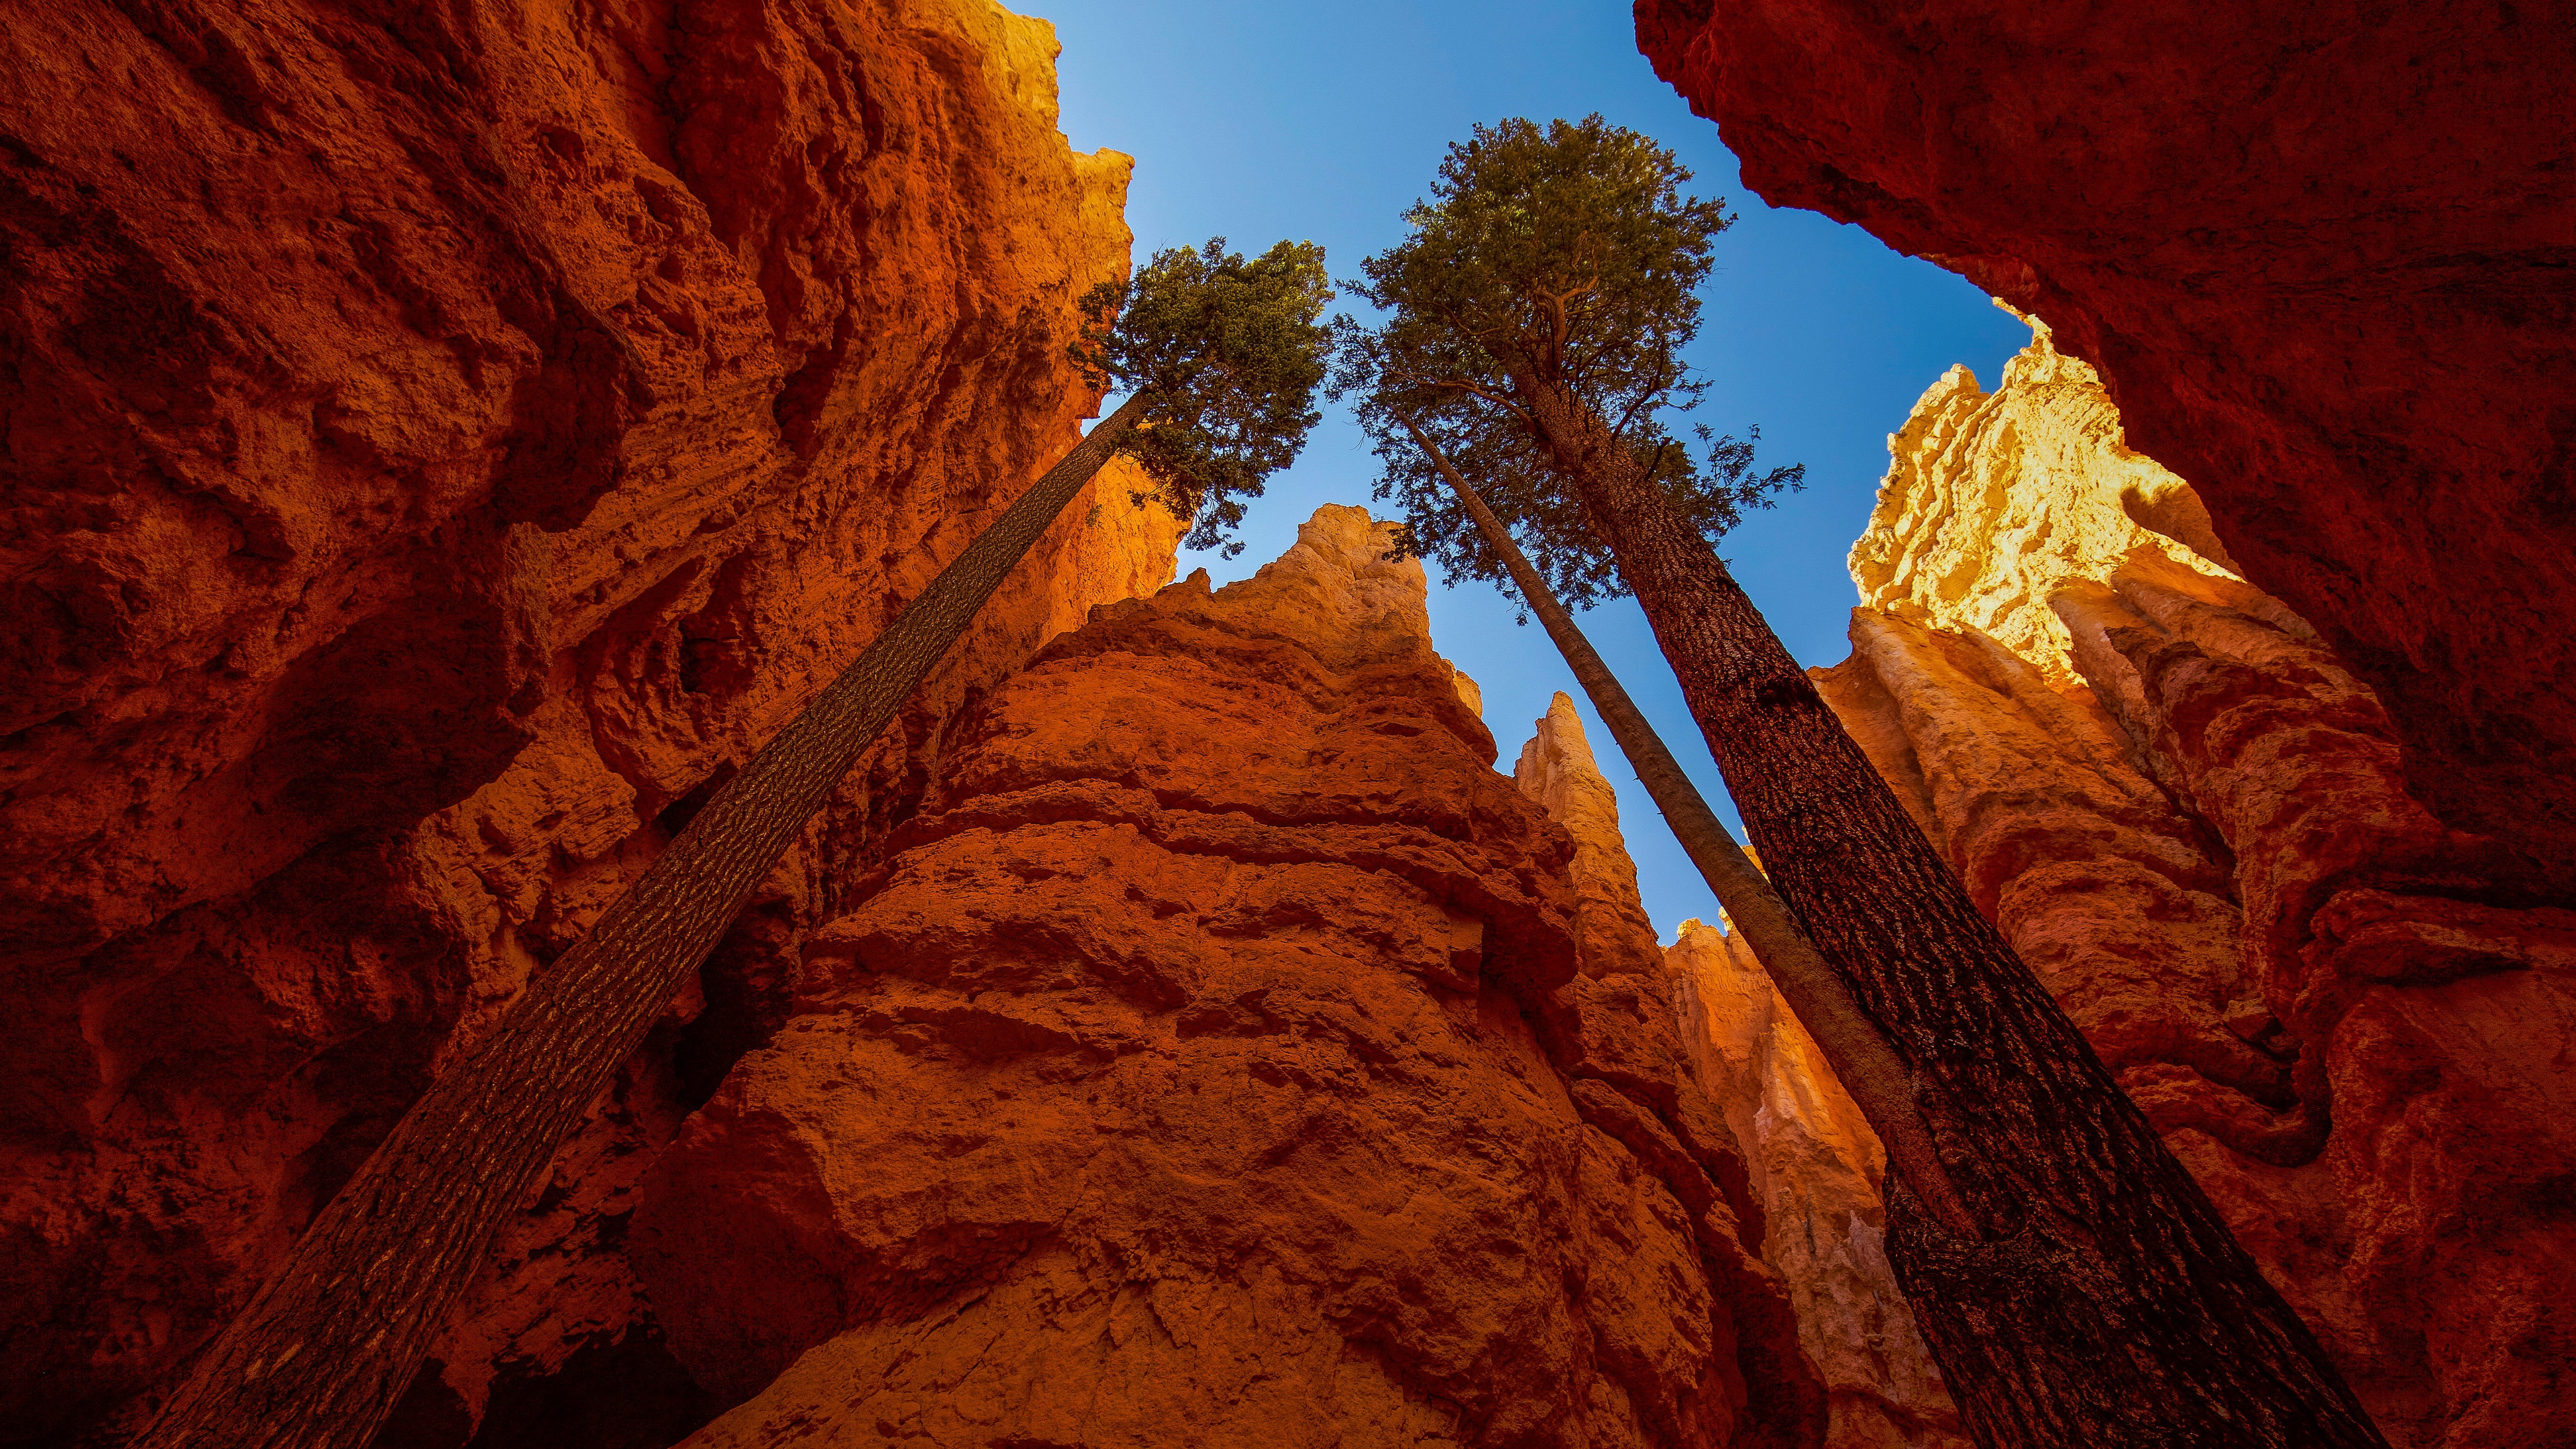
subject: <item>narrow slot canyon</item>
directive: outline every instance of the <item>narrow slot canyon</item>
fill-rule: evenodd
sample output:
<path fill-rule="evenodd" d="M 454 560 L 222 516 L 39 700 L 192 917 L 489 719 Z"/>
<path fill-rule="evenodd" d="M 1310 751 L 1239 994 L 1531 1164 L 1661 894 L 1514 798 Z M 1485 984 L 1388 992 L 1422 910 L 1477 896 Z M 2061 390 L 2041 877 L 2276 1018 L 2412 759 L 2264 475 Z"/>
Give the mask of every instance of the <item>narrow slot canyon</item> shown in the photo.
<path fill-rule="evenodd" d="M 1192 150 L 1094 147 L 1097 75 L 1193 104 L 1249 77 L 1156 75 L 1171 30 L 1017 16 L 990 0 L 702 0 L 584 5 L 32 0 L 0 16 L 0 398 L 9 470 L 0 830 L 0 1447 L 213 1445 L 175 1415 L 434 1087 L 473 1071 L 543 984 L 1008 509 L 1079 446 L 1117 445 L 939 651 L 604 1074 L 401 1355 L 334 1319 L 249 1375 L 378 1353 L 399 1381 L 347 1424 L 234 1423 L 221 1443 L 402 1449 L 1138 1449 L 2025 1449 L 1908 1289 L 1902 1232 L 1926 1210 L 1837 1070 L 1557 656 L 1384 409 L 1409 303 L 1391 278 L 1474 197 L 1408 150 L 1398 200 L 1300 282 L 1263 209 L 1200 252 Z M 1671 476 L 1885 793 L 2063 1015 L 2393 1449 L 2576 1449 L 2576 698 L 2565 625 L 2576 589 L 2576 27 L 2540 7 L 2184 16 L 1959 1 L 1887 16 L 1805 0 L 1607 6 L 1615 134 L 1733 158 L 1697 184 L 1752 216 L 1715 253 L 1717 343 L 1804 322 L 1748 309 L 1813 211 L 1950 312 L 1826 278 L 1923 348 L 1959 347 L 1857 403 L 1798 372 L 1882 341 L 1831 336 L 1776 363 L 1822 401 L 1750 442 L 1739 377 L 1691 351 L 1612 450 L 1643 479 Z M 1689 675 L 1613 567 L 1602 510 L 1532 392 L 1494 403 L 1518 442 L 1424 419 L 1514 526 L 1726 820 L 1764 774 L 1686 709 Z M 1193 299 L 1297 292 L 1303 329 L 1186 321 L 1245 349 L 1193 374 L 1216 402 L 1131 424 L 1119 403 L 1180 390 L 1127 375 L 1164 284 Z M 1511 114 L 1582 106 L 1484 79 L 1466 40 L 1430 94 L 1456 178 Z M 1203 126 L 1302 207 L 1376 174 L 1296 171 L 1226 113 Z M 1627 210 L 1569 242 L 1594 270 L 1631 235 Z M 2159 1444 L 2169 1402 L 2093 1405 Z"/>

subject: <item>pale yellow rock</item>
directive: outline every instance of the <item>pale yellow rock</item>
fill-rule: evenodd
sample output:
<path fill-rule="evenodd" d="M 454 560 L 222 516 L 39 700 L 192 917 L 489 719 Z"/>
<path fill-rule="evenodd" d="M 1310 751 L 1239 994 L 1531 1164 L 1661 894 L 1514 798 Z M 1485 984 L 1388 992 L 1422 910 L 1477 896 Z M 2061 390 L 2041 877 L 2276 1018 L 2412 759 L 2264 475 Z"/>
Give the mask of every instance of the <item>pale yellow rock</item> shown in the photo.
<path fill-rule="evenodd" d="M 1891 462 L 1868 527 L 1850 552 L 1850 568 L 1864 606 L 1937 628 L 1979 630 L 2038 667 L 2056 688 L 2076 687 L 2069 630 L 2050 607 L 2050 596 L 2071 580 L 2100 580 L 2125 566 L 2233 579 L 2232 564 L 2210 529 L 2207 512 L 2182 478 L 2125 446 L 2120 416 L 2089 364 L 2056 352 L 2046 325 L 2033 321 L 2034 341 L 2006 365 L 1999 388 L 1987 394 L 1966 366 L 1954 366 L 1921 397 L 1902 429 L 1889 437 Z"/>
<path fill-rule="evenodd" d="M 1308 632 L 1329 638 L 1326 621 L 1345 627 L 1391 617 L 1390 622 L 1428 639 L 1427 579 L 1419 559 L 1391 557 L 1397 526 L 1374 520 L 1365 508 L 1326 503 L 1299 527 L 1298 542 L 1255 574 L 1254 580 L 1279 592 L 1283 607 L 1316 611 L 1318 618 Z"/>
<path fill-rule="evenodd" d="M 1991 396 L 1956 367 L 1927 393 L 1900 434 L 1870 531 L 1854 549 L 1853 657 L 1811 676 L 1842 722 L 2023 962 L 2031 968 L 2328 1353 L 2398 1449 L 2491 1449 L 2535 1441 L 2533 1425 L 2567 1423 L 2570 1301 L 2555 1277 L 2497 1272 L 2494 1265 L 2566 1261 L 2576 1235 L 2519 1187 L 2576 1157 L 2570 1112 L 2522 1105 L 2572 1100 L 2565 971 L 2526 969 L 2564 941 L 2556 913 L 2464 906 L 2470 883 L 2510 879 L 2523 867 L 2438 821 L 2417 799 L 2381 703 L 2288 607 L 2234 575 L 2189 487 L 2122 445 L 2119 418 L 2088 367 L 2058 355 L 2038 330 Z M 1754 1053 L 1746 985 L 1715 977 L 1700 952 L 1711 1088 Z M 1802 1294 L 1832 1274 L 1772 1258 Z M 1802 1331 L 1837 1322 L 1831 1307 L 1800 1297 Z M 1746 1142 L 1767 1163 L 1773 1142 L 1758 1122 Z M 2475 987 L 2448 973 L 2481 962 Z"/>
<path fill-rule="evenodd" d="M 1453 665 L 1452 684 L 1462 702 L 1472 711 L 1481 716 L 1484 706 L 1481 688 L 1476 681 Z"/>

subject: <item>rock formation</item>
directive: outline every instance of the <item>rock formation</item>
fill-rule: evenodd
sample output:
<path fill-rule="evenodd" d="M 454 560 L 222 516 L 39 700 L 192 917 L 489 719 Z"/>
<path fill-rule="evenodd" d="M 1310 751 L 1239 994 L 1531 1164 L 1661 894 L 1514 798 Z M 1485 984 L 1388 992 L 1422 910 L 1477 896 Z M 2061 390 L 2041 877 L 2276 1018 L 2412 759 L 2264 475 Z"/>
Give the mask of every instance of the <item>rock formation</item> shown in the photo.
<path fill-rule="evenodd" d="M 1577 929 L 1589 959 L 1617 967 L 1616 975 L 1654 975 L 1660 960 L 1657 935 L 1644 910 L 1637 888 L 1635 869 L 1621 835 L 1615 790 L 1600 772 L 1570 697 L 1559 691 L 1515 763 L 1514 778 L 1522 793 L 1542 806 L 1576 843 L 1571 869 L 1577 892 Z"/>
<path fill-rule="evenodd" d="M 722 1396 L 754 1395 L 689 1442 L 707 1448 L 781 1443 L 1798 1445 L 1816 1443 L 1824 1411 L 1780 1282 L 1746 1246 L 1761 1233 L 1738 1148 L 1693 1077 L 1634 897 L 1577 888 L 1574 840 L 1490 769 L 1495 746 L 1426 636 L 1421 565 L 1384 558 L 1390 532 L 1357 509 L 1326 507 L 1257 578 L 1210 593 L 1203 573 L 1150 599 L 1102 607 L 959 722 L 923 801 L 848 914 L 806 940 L 788 1023 L 740 1064 L 648 1172 L 634 1228 L 638 1262 L 682 1364 Z"/>
<path fill-rule="evenodd" d="M 1891 784 L 2338 1359 L 2396 1444 L 2423 1449 L 2576 1442 L 2576 1311 L 2552 1285 L 2576 1271 L 2576 1231 L 2563 1186 L 2575 1172 L 2576 912 L 2508 905 L 2529 895 L 2519 853 L 2444 825 L 2410 791 L 2398 732 L 2378 698 L 2296 614 L 2236 576 L 2214 551 L 2186 484 L 2125 447 L 2118 414 L 2084 363 L 2058 354 L 2044 326 L 1990 396 L 1958 368 L 1931 389 L 1891 445 L 1893 466 L 1852 565 L 1865 599 L 1853 622 L 1854 657 L 1816 680 Z"/>
<path fill-rule="evenodd" d="M 1652 984 L 1678 1022 L 1692 1072 L 1744 1150 L 1751 1197 L 1763 1208 L 1762 1258 L 1780 1273 L 1795 1308 L 1800 1344 L 1829 1391 L 1828 1449 L 1967 1449 L 1956 1415 L 1884 1257 L 1883 1154 L 1874 1135 L 1740 938 L 1687 921 L 1673 946 L 1661 951 L 1637 897 L 1635 870 L 1619 828 L 1615 792 L 1600 772 L 1570 698 L 1559 692 L 1517 761 L 1517 784 L 1572 837 L 1577 930 L 1587 962 L 1616 962 L 1619 973 Z"/>
<path fill-rule="evenodd" d="M 0 1442 L 62 1444 L 130 1422 L 437 1070 L 648 861 L 688 813 L 1070 441 L 1093 400 L 1063 358 L 1076 296 L 1126 265 L 1125 157 L 1072 155 L 1054 126 L 1051 31 L 981 0 L 615 8 L 38 3 L 0 14 L 0 287 L 12 473 L 0 912 L 13 1017 L 0 1200 Z M 1131 504 L 1123 475 L 1074 505 L 750 909 L 513 1233 L 387 1442 L 560 1441 L 567 1426 L 694 1424 L 713 1408 L 665 1354 L 621 1252 L 639 1171 L 741 1052 L 779 1025 L 803 934 L 840 914 L 890 821 L 909 810 L 950 715 L 1095 604 L 1169 579 L 1174 521 Z"/>
<path fill-rule="evenodd" d="M 1746 184 L 1774 204 L 1811 207 L 1951 268 L 2055 328 L 2068 352 L 2100 367 L 2138 449 L 2192 481 L 2244 576 L 2313 622 L 2341 665 L 2374 690 L 2404 744 L 2405 786 L 2441 820 L 2514 846 L 2565 906 L 2576 894 L 2576 658 L 2563 643 L 2576 592 L 2576 290 L 2567 267 L 2576 227 L 2575 27 L 2544 6 L 2239 6 L 2220 16 L 2171 6 L 1962 3 L 1879 8 L 1820 0 L 1637 0 L 1639 46 L 1740 157 Z"/>
<path fill-rule="evenodd" d="M 1884 1155 L 1877 1140 L 1740 935 L 1686 920 L 1665 957 L 1698 1074 L 1746 1148 L 1756 1194 L 1767 1214 L 1763 1256 L 1788 1283 L 1804 1347 L 1827 1385 L 1832 1416 L 1830 1449 L 1967 1449 L 1968 1440 L 1885 1258 Z"/>

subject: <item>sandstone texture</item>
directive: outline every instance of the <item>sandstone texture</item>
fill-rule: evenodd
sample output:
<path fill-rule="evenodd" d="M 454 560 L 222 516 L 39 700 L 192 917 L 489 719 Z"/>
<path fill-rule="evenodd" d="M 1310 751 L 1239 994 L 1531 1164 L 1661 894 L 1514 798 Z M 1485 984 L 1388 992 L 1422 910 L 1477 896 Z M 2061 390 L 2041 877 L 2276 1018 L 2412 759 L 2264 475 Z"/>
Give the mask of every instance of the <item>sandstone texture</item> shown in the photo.
<path fill-rule="evenodd" d="M 1774 204 L 1810 207 L 1951 268 L 2053 327 L 2067 352 L 2099 366 L 2136 448 L 2191 480 L 2242 575 L 2312 623 L 2341 665 L 2375 692 L 2403 744 L 2404 784 L 2437 818 L 2510 845 L 2550 878 L 2550 902 L 2576 905 L 2576 659 L 2565 643 L 2576 584 L 2576 31 L 2552 8 L 2523 5 L 2190 7 L 1946 0 L 1899 8 L 1820 0 L 1637 0 L 1639 46 L 1740 157 L 1746 184 Z"/>
<path fill-rule="evenodd" d="M 1621 835 L 1615 790 L 1600 772 L 1570 696 L 1559 691 L 1515 763 L 1514 779 L 1524 795 L 1539 803 L 1574 840 L 1576 852 L 1571 868 L 1577 891 L 1577 930 L 1590 960 L 1619 966 L 1618 975 L 1655 975 L 1662 954 L 1638 893 L 1635 869 Z"/>
<path fill-rule="evenodd" d="M 980 0 L 712 0 L 669 8 L 34 2 L 0 11 L 0 389 L 11 475 L 0 561 L 9 596 L 0 774 L 0 987 L 12 1009 L 0 1155 L 0 1443 L 112 1439 L 233 1307 L 428 1080 L 647 863 L 693 809 L 1073 438 L 1095 401 L 1063 358 L 1078 295 L 1126 266 L 1125 157 L 1073 155 L 1055 129 L 1051 30 Z M 1091 606 L 1166 583 L 1177 529 L 1110 475 L 1071 508 L 763 892 L 568 1152 L 388 1434 L 388 1443 L 641 1442 L 721 1408 L 675 1366 L 623 1256 L 640 1173 L 737 1057 L 782 1022 L 803 936 L 835 918 L 920 790 L 947 719 Z"/>
<path fill-rule="evenodd" d="M 2085 364 L 2057 353 L 2044 327 L 1990 396 L 1958 369 L 1933 387 L 1892 443 L 1893 466 L 1852 564 L 1865 601 L 1853 618 L 1854 657 L 1816 680 L 1875 764 L 2335 1355 L 2395 1443 L 2417 1449 L 2576 1443 L 2576 1309 L 2558 1287 L 2576 1275 L 2576 1229 L 2564 1188 L 2576 1171 L 2576 912 L 2540 906 L 2523 853 L 2444 823 L 2414 792 L 2400 732 L 2374 691 L 2304 621 L 2213 557 L 2186 486 L 2125 447 L 2116 414 Z"/>
<path fill-rule="evenodd" d="M 1885 1258 L 1884 1151 L 1740 935 L 1693 920 L 1685 922 L 1665 956 L 1695 1066 L 1745 1150 L 1768 1226 L 1762 1253 L 1789 1285 L 1805 1349 L 1829 1388 L 1831 1449 L 1969 1449 L 1960 1421 Z"/>
<path fill-rule="evenodd" d="M 1828 1391 L 1827 1449 L 1967 1449 L 1956 1415 L 1884 1257 L 1883 1154 L 1874 1136 L 1741 939 L 1686 921 L 1674 946 L 1662 950 L 1638 900 L 1634 867 L 1620 830 L 1615 792 L 1602 776 L 1570 697 L 1559 692 L 1518 759 L 1516 781 L 1572 837 L 1577 929 L 1587 972 L 1607 968 L 1652 986 L 1678 1024 L 1691 1071 L 1743 1150 L 1749 1195 L 1762 1209 L 1761 1255 L 1781 1276 L 1795 1310 L 1800 1344 Z"/>
<path fill-rule="evenodd" d="M 922 803 L 848 913 L 806 939 L 787 1023 L 742 1061 L 643 1176 L 634 1255 L 681 1364 L 722 1397 L 750 1396 L 691 1445 L 1816 1445 L 1826 1414 L 1781 1282 L 1752 1250 L 1763 1230 L 1737 1143 L 1695 1077 L 1653 952 L 1599 949 L 1619 903 L 1579 884 L 1580 816 L 1561 829 L 1492 768 L 1494 744 L 1425 634 L 1421 565 L 1384 557 L 1391 531 L 1356 509 L 1326 507 L 1258 577 L 1211 593 L 1203 573 L 1147 599 L 1101 607 L 958 722 Z"/>
<path fill-rule="evenodd" d="M 2074 637 L 2048 600 L 2068 578 L 2101 578 L 2124 566 L 2151 568 L 2157 558 L 2197 569 L 2211 561 L 2233 571 L 2192 488 L 2171 470 L 2127 448 L 2121 418 L 2090 365 L 2061 355 L 2046 324 L 2028 318 L 2034 344 L 2007 363 L 2000 387 L 1988 396 L 1965 366 L 1955 366 L 1919 399 L 1903 428 L 1888 440 L 1893 472 L 1904 485 L 1885 489 L 1849 560 L 1853 577 L 1866 604 L 1904 620 L 1970 627 L 2036 666 L 2054 686 L 2079 680 L 2069 657 Z"/>

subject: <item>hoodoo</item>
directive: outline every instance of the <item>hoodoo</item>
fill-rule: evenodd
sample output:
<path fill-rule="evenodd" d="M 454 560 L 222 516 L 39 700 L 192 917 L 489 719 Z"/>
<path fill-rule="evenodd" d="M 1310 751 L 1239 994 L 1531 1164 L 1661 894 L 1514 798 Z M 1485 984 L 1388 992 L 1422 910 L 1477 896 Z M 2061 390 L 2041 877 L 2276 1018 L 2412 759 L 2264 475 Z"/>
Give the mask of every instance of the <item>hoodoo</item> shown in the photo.
<path fill-rule="evenodd" d="M 1762 1209 L 1761 1255 L 1782 1277 L 1796 1311 L 1801 1345 L 1826 1384 L 1830 1412 L 1825 1449 L 1966 1449 L 1956 1413 L 1915 1327 L 1885 1258 L 1884 1153 L 1867 1124 L 1740 935 L 1690 920 L 1661 954 L 1661 969 L 1632 964 L 1621 974 L 1660 979 L 1702 1089 L 1718 1105 L 1744 1157 L 1750 1194 Z M 1655 937 L 1637 906 L 1635 869 L 1621 833 L 1615 793 L 1597 765 L 1571 698 L 1558 694 L 1516 763 L 1517 782 L 1573 837 L 1579 927 L 1590 950 L 1594 941 L 1641 953 L 1654 950 Z"/>

